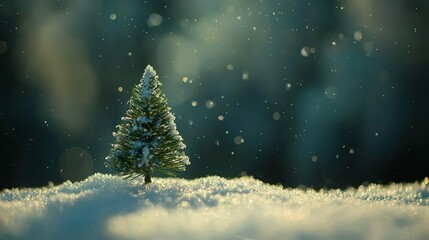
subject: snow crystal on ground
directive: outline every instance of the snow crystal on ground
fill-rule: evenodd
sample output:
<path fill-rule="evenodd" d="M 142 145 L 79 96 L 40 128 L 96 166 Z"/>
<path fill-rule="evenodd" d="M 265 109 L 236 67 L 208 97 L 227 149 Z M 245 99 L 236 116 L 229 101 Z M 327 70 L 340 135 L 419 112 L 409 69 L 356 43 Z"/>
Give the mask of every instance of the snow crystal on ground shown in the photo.
<path fill-rule="evenodd" d="M 429 239 L 429 181 L 427 177 L 422 183 L 361 186 L 356 189 L 340 190 L 284 189 L 280 187 L 267 184 L 249 177 L 228 180 L 220 177 L 209 177 L 192 180 L 165 178 L 154 178 L 151 185 L 143 185 L 143 179 L 123 180 L 119 177 L 101 174 L 95 174 L 84 181 L 75 183 L 66 182 L 58 186 L 30 189 L 19 189 L 6 190 L 0 193 L 0 239 Z"/>

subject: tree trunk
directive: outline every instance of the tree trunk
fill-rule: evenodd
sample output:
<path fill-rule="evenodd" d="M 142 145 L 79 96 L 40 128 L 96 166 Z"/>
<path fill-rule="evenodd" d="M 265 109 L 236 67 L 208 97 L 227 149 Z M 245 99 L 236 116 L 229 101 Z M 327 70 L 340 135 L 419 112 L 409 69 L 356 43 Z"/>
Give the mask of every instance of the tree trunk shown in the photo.
<path fill-rule="evenodd" d="M 145 175 L 144 182 L 145 180 L 145 184 L 151 183 L 151 176 L 149 175 Z"/>

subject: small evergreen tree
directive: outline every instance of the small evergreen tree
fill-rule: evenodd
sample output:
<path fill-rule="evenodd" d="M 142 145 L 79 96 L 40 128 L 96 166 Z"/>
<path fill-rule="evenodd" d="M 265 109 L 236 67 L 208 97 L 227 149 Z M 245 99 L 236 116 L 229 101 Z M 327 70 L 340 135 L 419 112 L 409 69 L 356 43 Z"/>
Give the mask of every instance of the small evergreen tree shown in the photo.
<path fill-rule="evenodd" d="M 175 118 L 171 113 L 165 96 L 160 89 L 161 84 L 155 71 L 152 66 L 148 65 L 139 84 L 133 88 L 131 97 L 128 103 L 129 107 L 126 113 L 126 116 L 121 118 L 122 123 L 117 126 L 117 131 L 112 134 L 116 139 L 106 159 L 106 166 L 126 177 L 125 178 L 144 175 L 145 179 L 145 184 L 151 182 L 151 176 L 154 171 L 158 171 L 168 175 L 174 176 L 176 172 L 185 170 L 185 166 L 190 164 L 189 159 L 184 152 L 185 146 L 182 138 L 176 129 Z"/>

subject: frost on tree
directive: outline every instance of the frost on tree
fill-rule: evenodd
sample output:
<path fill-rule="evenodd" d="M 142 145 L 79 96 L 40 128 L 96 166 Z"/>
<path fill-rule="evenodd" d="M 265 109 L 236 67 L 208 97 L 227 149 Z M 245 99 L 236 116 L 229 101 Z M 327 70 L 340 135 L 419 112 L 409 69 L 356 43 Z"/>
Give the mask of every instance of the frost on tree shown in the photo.
<path fill-rule="evenodd" d="M 128 103 L 129 107 L 124 118 L 122 116 L 122 123 L 117 126 L 117 131 L 112 134 L 116 139 L 109 154 L 106 158 L 106 166 L 119 173 L 127 177 L 139 176 L 144 175 L 145 179 L 145 183 L 151 182 L 151 175 L 155 170 L 168 175 L 174 176 L 176 172 L 185 170 L 185 166 L 190 164 L 189 159 L 184 152 L 185 146 L 182 138 L 176 128 L 175 119 L 168 106 L 166 98 L 160 88 L 161 84 L 155 71 L 152 66 L 148 65 L 139 84 L 133 88 L 132 95 Z"/>

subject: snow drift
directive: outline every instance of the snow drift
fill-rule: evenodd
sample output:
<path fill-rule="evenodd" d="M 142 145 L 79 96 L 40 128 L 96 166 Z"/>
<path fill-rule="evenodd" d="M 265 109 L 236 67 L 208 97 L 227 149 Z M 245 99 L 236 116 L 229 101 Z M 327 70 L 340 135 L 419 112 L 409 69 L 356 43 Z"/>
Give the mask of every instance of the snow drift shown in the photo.
<path fill-rule="evenodd" d="M 336 190 L 287 189 L 277 186 L 269 185 L 250 177 L 244 177 L 230 180 L 214 176 L 191 180 L 168 178 L 154 178 L 153 183 L 145 186 L 142 179 L 124 180 L 116 176 L 100 174 L 95 174 L 84 181 L 75 183 L 67 182 L 57 186 L 29 189 L 18 189 L 6 190 L 0 193 L 0 239 L 178 239 L 429 239 L 429 179 L 425 178 L 421 183 L 360 186 L 358 189 Z"/>

